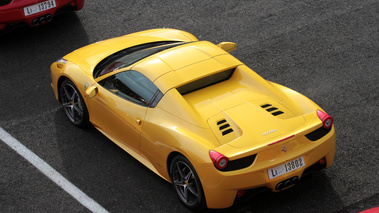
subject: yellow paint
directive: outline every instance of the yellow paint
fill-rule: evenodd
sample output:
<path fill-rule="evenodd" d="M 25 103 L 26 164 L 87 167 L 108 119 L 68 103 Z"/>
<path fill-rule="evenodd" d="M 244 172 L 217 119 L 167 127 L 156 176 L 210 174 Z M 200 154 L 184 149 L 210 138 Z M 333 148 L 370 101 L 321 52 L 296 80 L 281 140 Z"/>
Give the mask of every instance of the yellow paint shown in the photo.
<path fill-rule="evenodd" d="M 232 42 L 217 46 L 209 42 L 199 41 L 192 35 L 186 32 L 170 29 L 157 29 L 136 33 L 91 44 L 75 51 L 63 57 L 68 63 L 54 62 L 51 67 L 52 87 L 56 97 L 59 101 L 59 81 L 63 78 L 69 78 L 74 82 L 84 99 L 90 115 L 90 120 L 95 127 L 110 139 L 154 172 L 170 182 L 168 158 L 171 153 L 180 153 L 192 163 L 200 178 L 209 208 L 226 208 L 233 204 L 237 191 L 265 186 L 273 190 L 278 182 L 294 176 L 301 176 L 305 168 L 325 157 L 329 168 L 333 162 L 335 147 L 335 136 L 334 127 L 325 137 L 313 142 L 308 140 L 305 135 L 321 127 L 322 123 L 315 112 L 322 109 L 310 100 L 299 93 L 278 84 L 267 81 L 225 51 L 221 47 L 227 50 L 233 49 Z M 110 76 L 129 70 L 138 71 L 152 81 L 164 95 L 155 108 L 141 106 L 128 101 L 103 88 L 98 82 Z M 101 60 L 113 53 L 138 44 L 163 40 L 171 40 L 189 42 L 148 57 L 128 67 L 116 70 L 95 80 L 92 74 L 93 70 Z M 251 155 L 257 154 L 254 163 L 246 168 L 227 172 L 218 171 L 214 166 L 209 156 L 209 150 L 215 150 L 234 160 Z M 228 69 L 236 69 L 230 79 L 182 96 L 176 89 L 185 84 Z M 300 156 L 304 157 L 307 166 L 270 180 L 266 170 L 275 167 Z M 217 123 L 225 119 L 234 132 L 223 136 Z M 261 106 L 269 103 L 284 113 L 275 117 Z M 267 145 L 292 135 L 295 135 L 289 139 L 271 146 Z M 286 146 L 287 152 L 282 152 L 282 146 Z"/>

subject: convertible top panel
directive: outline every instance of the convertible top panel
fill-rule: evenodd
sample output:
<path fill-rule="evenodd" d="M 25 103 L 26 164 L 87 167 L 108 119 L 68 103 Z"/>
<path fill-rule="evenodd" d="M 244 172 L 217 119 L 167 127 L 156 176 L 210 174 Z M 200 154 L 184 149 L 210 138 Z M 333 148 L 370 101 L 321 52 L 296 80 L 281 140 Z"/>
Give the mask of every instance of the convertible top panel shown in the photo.
<path fill-rule="evenodd" d="M 83 69 L 88 75 L 92 75 L 93 70 L 98 63 L 106 57 L 114 53 L 124 49 L 130 47 L 145 43 L 161 41 L 169 40 L 190 42 L 191 41 L 198 41 L 196 37 L 189 33 L 183 31 L 171 29 L 154 29 L 131 34 L 124 36 L 109 39 L 91 44 L 76 50 L 63 57 L 68 60 L 74 63 Z"/>

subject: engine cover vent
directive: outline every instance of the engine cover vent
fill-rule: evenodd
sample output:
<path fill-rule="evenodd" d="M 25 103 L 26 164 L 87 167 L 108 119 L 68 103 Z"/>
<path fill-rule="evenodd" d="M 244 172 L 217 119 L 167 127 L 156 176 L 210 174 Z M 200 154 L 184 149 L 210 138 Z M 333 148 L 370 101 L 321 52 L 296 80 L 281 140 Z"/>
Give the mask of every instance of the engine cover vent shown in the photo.
<path fill-rule="evenodd" d="M 222 135 L 224 136 L 228 134 L 233 132 L 233 130 L 228 122 L 224 119 L 222 120 L 221 120 L 217 122 L 217 127 L 218 125 L 220 132 L 221 130 Z"/>
<path fill-rule="evenodd" d="M 265 104 L 260 106 L 265 109 L 266 109 L 266 111 L 271 113 L 273 116 L 277 116 L 284 113 L 284 112 L 280 110 L 276 107 L 275 107 L 270 104 Z"/>

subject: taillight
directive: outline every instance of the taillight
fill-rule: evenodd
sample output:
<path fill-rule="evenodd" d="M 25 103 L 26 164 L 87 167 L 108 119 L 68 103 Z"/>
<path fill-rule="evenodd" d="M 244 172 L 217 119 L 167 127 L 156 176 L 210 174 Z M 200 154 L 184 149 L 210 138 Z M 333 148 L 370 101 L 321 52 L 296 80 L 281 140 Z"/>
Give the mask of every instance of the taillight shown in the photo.
<path fill-rule="evenodd" d="M 238 198 L 243 196 L 246 192 L 247 191 L 242 190 L 240 191 L 238 191 L 236 197 Z"/>
<path fill-rule="evenodd" d="M 317 114 L 320 119 L 323 123 L 323 127 L 326 129 L 332 128 L 331 127 L 333 124 L 333 118 L 326 113 L 320 110 L 317 110 Z"/>
<path fill-rule="evenodd" d="M 211 159 L 216 167 L 217 168 L 221 170 L 225 168 L 227 165 L 229 161 L 229 159 L 225 156 L 223 154 L 216 152 L 218 151 L 210 150 L 209 154 Z"/>
<path fill-rule="evenodd" d="M 326 164 L 326 159 L 324 156 L 323 158 L 319 160 L 319 164 L 323 165 Z"/>
<path fill-rule="evenodd" d="M 7 25 L 5 24 L 0 24 L 0 30 L 1 30 L 5 29 Z"/>

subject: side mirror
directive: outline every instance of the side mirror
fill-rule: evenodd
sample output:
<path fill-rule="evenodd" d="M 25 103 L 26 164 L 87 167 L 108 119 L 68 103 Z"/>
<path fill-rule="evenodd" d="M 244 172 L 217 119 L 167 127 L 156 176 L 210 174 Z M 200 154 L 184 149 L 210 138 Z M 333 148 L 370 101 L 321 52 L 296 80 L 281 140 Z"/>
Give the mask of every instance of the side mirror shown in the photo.
<path fill-rule="evenodd" d="M 96 86 L 92 86 L 86 89 L 86 94 L 91 98 L 95 97 L 96 96 L 98 92 L 98 88 Z"/>
<path fill-rule="evenodd" d="M 216 45 L 227 52 L 229 52 L 235 50 L 237 46 L 234 42 L 222 42 L 218 44 L 219 45 Z"/>

